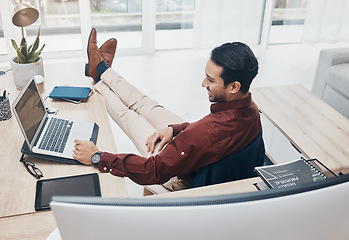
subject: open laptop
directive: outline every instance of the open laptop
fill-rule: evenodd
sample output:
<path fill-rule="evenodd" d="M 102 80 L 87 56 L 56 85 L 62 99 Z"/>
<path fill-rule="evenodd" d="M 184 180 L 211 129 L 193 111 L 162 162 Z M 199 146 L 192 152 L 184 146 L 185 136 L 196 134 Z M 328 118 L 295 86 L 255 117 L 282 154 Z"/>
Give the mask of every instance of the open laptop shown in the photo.
<path fill-rule="evenodd" d="M 92 122 L 74 120 L 61 118 L 48 115 L 45 105 L 42 99 L 34 79 L 33 78 L 25 85 L 13 104 L 13 110 L 25 139 L 21 152 L 39 157 L 46 156 L 53 156 L 46 159 L 57 160 L 61 162 L 76 163 L 73 159 L 74 139 L 89 140 L 96 143 L 99 128 L 97 124 Z"/>

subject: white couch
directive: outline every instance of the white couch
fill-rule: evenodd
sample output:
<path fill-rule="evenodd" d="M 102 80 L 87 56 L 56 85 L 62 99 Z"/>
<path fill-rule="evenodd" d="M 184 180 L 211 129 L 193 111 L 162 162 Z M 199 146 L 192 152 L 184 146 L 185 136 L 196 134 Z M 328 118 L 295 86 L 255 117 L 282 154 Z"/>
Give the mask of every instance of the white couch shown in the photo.
<path fill-rule="evenodd" d="M 319 59 L 316 71 L 314 82 L 312 88 L 312 92 L 323 100 L 347 118 L 349 119 L 349 48 L 340 48 L 336 49 L 325 49 L 320 51 Z"/>

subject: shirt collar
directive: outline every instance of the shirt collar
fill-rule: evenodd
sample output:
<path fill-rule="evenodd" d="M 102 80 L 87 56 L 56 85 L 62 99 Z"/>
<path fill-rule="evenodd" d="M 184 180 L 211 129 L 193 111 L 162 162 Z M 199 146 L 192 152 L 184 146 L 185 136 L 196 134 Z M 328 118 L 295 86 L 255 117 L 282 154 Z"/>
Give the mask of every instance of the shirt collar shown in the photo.
<path fill-rule="evenodd" d="M 249 93 L 249 96 L 245 98 L 226 102 L 220 102 L 211 104 L 210 111 L 211 109 L 211 113 L 215 113 L 221 111 L 227 110 L 236 109 L 242 108 L 248 106 L 251 102 L 252 100 L 251 93 Z"/>

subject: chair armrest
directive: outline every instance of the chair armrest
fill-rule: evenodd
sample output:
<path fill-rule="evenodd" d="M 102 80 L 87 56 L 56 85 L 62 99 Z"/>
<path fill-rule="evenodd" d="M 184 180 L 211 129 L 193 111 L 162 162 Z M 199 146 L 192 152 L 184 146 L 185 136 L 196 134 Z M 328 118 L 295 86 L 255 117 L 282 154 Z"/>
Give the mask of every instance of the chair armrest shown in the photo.
<path fill-rule="evenodd" d="M 332 66 L 335 65 L 345 63 L 349 63 L 349 48 L 337 48 L 335 49 L 329 49 L 321 50 L 320 52 L 319 59 L 312 88 L 312 92 L 319 97 L 322 98 L 325 90 L 326 84 L 327 69 Z"/>

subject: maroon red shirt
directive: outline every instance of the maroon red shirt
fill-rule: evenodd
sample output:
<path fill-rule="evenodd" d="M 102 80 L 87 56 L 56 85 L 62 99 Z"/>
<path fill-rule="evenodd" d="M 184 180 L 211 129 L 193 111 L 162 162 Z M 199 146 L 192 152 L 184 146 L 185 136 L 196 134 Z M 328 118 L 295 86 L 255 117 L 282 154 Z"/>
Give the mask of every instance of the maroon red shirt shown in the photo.
<path fill-rule="evenodd" d="M 246 147 L 257 135 L 261 128 L 260 118 L 258 109 L 255 103 L 253 102 L 250 94 L 247 98 L 226 102 L 211 104 L 211 113 L 195 123 L 186 123 L 171 125 L 175 136 L 159 154 L 147 158 L 134 154 L 115 154 L 104 152 L 100 161 L 98 167 L 101 172 L 109 172 L 114 175 L 122 177 L 128 177 L 137 183 L 142 185 L 153 184 L 161 184 L 167 182 L 172 176 L 182 176 L 196 171 L 202 167 L 218 161 L 227 156 L 240 151 Z"/>

